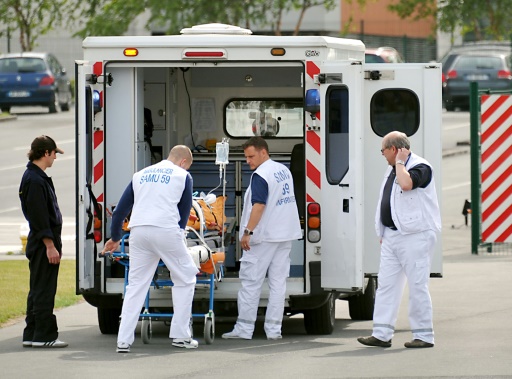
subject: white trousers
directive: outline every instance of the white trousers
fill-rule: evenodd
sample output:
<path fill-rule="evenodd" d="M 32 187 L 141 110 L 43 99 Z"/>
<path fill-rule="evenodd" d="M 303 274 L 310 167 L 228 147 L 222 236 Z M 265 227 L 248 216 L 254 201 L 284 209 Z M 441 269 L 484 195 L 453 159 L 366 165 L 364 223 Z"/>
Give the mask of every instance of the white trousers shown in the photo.
<path fill-rule="evenodd" d="M 243 252 L 239 276 L 241 281 L 241 287 L 238 293 L 238 316 L 234 331 L 245 338 L 252 338 L 255 325 L 262 286 L 266 275 L 268 274 L 268 283 L 270 290 L 264 325 L 264 329 L 267 336 L 280 336 L 283 316 L 286 291 L 286 281 L 290 271 L 290 253 L 292 245 L 291 241 L 284 242 L 264 242 L 251 246 L 251 250 Z"/>
<path fill-rule="evenodd" d="M 138 226 L 132 228 L 130 234 L 130 249 L 129 284 L 127 285 L 121 315 L 121 322 L 117 341 L 132 344 L 134 340 L 134 333 L 145 298 L 158 265 L 160 258 L 169 270 L 174 285 L 172 289 L 173 316 L 170 329 L 169 338 L 191 338 L 189 326 L 192 308 L 192 303 L 198 270 L 186 248 L 180 228 L 162 228 L 150 226 Z"/>
<path fill-rule="evenodd" d="M 429 292 L 429 284 L 431 261 L 436 240 L 436 235 L 434 231 L 428 231 L 407 235 L 402 235 L 397 231 L 386 228 L 382 239 L 380 264 L 373 321 L 373 336 L 384 341 L 393 339 L 397 316 L 406 281 L 409 288 L 409 320 L 413 338 L 434 344 L 434 336 L 432 316 L 432 304 Z"/>

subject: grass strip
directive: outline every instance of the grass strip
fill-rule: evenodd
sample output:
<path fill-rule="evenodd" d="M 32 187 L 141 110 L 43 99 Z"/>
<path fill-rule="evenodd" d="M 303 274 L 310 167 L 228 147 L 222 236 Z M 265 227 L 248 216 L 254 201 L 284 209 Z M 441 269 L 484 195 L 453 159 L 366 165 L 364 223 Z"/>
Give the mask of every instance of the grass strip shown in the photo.
<path fill-rule="evenodd" d="M 6 260 L 0 262 L 0 327 L 14 319 L 24 316 L 26 311 L 26 303 L 29 287 L 29 277 L 28 260 Z M 55 300 L 55 309 L 72 305 L 77 303 L 82 299 L 82 295 L 76 295 L 76 281 L 75 268 L 76 262 L 73 260 L 62 260 L 60 264 L 57 292 Z"/>

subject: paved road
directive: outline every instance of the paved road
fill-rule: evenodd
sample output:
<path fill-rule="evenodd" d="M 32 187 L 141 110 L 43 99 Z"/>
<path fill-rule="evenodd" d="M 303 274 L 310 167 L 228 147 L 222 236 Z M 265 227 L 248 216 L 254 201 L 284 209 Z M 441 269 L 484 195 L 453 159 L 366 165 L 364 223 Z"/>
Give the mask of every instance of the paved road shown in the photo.
<path fill-rule="evenodd" d="M 264 338 L 261 321 L 257 325 L 257 333 L 252 341 L 221 340 L 218 336 L 212 345 L 206 345 L 202 338 L 201 321 L 196 322 L 195 333 L 200 343 L 199 350 L 183 351 L 172 347 L 167 337 L 168 327 L 161 323 L 154 323 L 154 333 L 150 344 L 144 345 L 138 333 L 131 354 L 115 354 L 115 335 L 101 335 L 97 325 L 95 308 L 84 303 L 57 311 L 61 338 L 70 343 L 70 348 L 50 350 L 22 349 L 21 342 L 22 322 L 0 329 L 0 356 L 1 378 L 90 378 L 96 376 L 115 378 L 202 378 L 420 378 L 512 378 L 512 346 L 509 341 L 512 334 L 512 274 L 512 255 L 489 254 L 476 256 L 470 254 L 470 228 L 465 225 L 461 212 L 463 203 L 470 193 L 469 157 L 460 146 L 462 154 L 449 155 L 443 161 L 443 179 L 442 202 L 443 226 L 444 278 L 432 280 L 431 289 L 434 306 L 434 319 L 437 345 L 432 349 L 411 350 L 403 348 L 403 343 L 410 339 L 405 296 L 399 315 L 396 335 L 391 349 L 367 348 L 357 343 L 356 338 L 371 333 L 372 321 L 357 322 L 350 320 L 346 301 L 337 301 L 336 330 L 331 336 L 307 336 L 304 331 L 302 317 L 296 316 L 285 321 L 283 328 L 283 341 L 268 341 Z M 216 319 L 216 336 L 231 329 L 233 320 Z"/>

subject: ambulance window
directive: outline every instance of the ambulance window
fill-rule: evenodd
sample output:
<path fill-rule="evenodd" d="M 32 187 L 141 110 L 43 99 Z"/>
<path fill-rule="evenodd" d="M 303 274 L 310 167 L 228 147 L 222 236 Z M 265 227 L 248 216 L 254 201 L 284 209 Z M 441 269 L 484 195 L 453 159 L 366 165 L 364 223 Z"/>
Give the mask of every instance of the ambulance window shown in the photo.
<path fill-rule="evenodd" d="M 383 136 L 392 131 L 399 131 L 404 133 L 408 136 L 414 135 L 418 131 L 420 120 L 420 109 L 419 100 L 416 94 L 408 89 L 394 88 L 396 89 L 386 89 L 376 92 L 373 96 L 370 103 L 370 121 L 373 131 L 379 136 Z"/>
<path fill-rule="evenodd" d="M 327 156 L 326 163 L 326 169 L 327 179 L 330 184 L 339 184 L 348 171 L 349 165 L 349 95 L 347 87 L 339 87 L 331 86 L 328 90 L 327 95 L 326 120 L 327 133 L 326 134 L 326 152 Z"/>
<path fill-rule="evenodd" d="M 302 99 L 232 99 L 224 106 L 225 127 L 225 131 L 228 136 L 232 138 L 248 138 L 256 135 L 271 138 L 302 137 L 304 129 L 303 122 L 303 103 Z"/>
<path fill-rule="evenodd" d="M 92 157 L 93 153 L 93 147 L 92 143 L 93 139 L 93 116 L 92 118 L 93 110 L 93 100 L 91 87 L 87 86 L 86 89 L 85 101 L 86 103 L 86 126 L 85 124 L 86 129 L 85 132 L 87 137 L 86 140 L 86 148 L 85 152 L 86 156 L 86 180 L 87 184 L 92 184 L 93 161 Z"/>

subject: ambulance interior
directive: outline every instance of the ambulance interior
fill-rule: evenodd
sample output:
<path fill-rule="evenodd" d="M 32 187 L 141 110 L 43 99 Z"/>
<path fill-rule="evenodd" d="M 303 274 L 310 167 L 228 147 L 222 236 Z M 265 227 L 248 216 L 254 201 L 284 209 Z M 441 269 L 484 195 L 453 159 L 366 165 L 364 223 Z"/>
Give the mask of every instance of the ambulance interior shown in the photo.
<path fill-rule="evenodd" d="M 171 63 L 166 67 L 128 67 L 119 62 L 106 67 L 106 72 L 111 73 L 114 80 L 105 92 L 105 102 L 108 106 L 105 130 L 107 140 L 115 138 L 117 148 L 106 151 L 106 157 L 112 164 L 106 165 L 106 176 L 115 174 L 120 180 L 107 180 L 106 205 L 116 203 L 134 172 L 166 158 L 170 148 L 177 144 L 186 144 L 193 150 L 194 162 L 189 171 L 193 177 L 194 191 L 198 194 L 214 194 L 219 198 L 224 194 L 220 169 L 216 163 L 215 143 L 229 137 L 229 162 L 225 167 L 225 251 L 224 274 L 226 278 L 237 278 L 241 253 L 238 240 L 238 222 L 242 213 L 243 196 L 249 183 L 252 172 L 246 162 L 241 145 L 254 135 L 262 135 L 268 142 L 271 158 L 289 166 L 294 177 L 295 194 L 302 224 L 305 204 L 305 165 L 303 144 L 305 124 L 303 106 L 304 90 L 303 85 L 304 67 L 302 63 L 289 62 L 285 65 L 268 64 L 214 63 L 192 64 L 188 67 L 174 67 Z M 305 291 L 305 251 L 304 240 L 294 241 L 291 256 L 290 282 L 296 281 L 297 288 L 291 291 Z M 119 104 L 119 109 L 114 109 L 114 102 L 109 99 L 127 91 L 135 94 L 131 104 Z M 149 144 L 144 131 L 144 111 L 150 113 L 153 127 Z M 137 133 L 134 137 L 122 132 L 123 125 L 136 124 Z M 132 154 L 133 166 L 126 165 L 126 158 Z M 221 228 L 212 225 L 213 232 Z"/>

